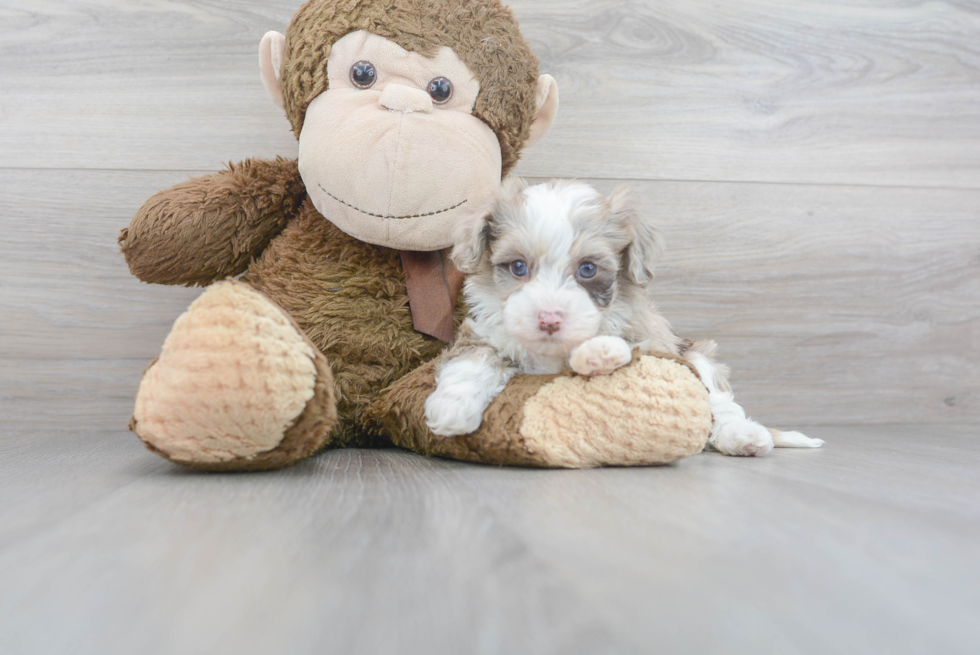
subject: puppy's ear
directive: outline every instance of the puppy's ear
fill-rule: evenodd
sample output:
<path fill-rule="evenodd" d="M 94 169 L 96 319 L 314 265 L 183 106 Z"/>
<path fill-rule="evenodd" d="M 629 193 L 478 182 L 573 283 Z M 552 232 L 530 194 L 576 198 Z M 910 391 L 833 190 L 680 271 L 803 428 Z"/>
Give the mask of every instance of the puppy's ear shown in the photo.
<path fill-rule="evenodd" d="M 522 204 L 523 193 L 528 184 L 521 178 L 511 177 L 506 179 L 496 193 L 487 199 L 479 209 L 465 218 L 461 219 L 456 228 L 453 249 L 450 256 L 457 269 L 466 274 L 476 273 L 491 238 L 498 212 L 504 221 L 514 211 L 518 211 Z"/>
<path fill-rule="evenodd" d="M 629 241 L 624 253 L 626 272 L 630 279 L 637 284 L 645 285 L 652 281 L 656 264 L 664 250 L 664 240 L 662 235 L 649 218 L 641 213 L 638 200 L 626 186 L 619 186 L 613 191 L 608 200 L 613 218 L 628 235 Z"/>
<path fill-rule="evenodd" d="M 456 228 L 453 249 L 450 256 L 457 269 L 464 274 L 472 274 L 477 272 L 490 238 L 493 203 L 488 202 L 479 210 L 460 220 Z"/>
<path fill-rule="evenodd" d="M 524 192 L 528 187 L 527 181 L 522 178 L 515 176 L 511 176 L 503 180 L 497 195 L 498 201 L 510 205 L 517 207 L 521 205 Z"/>

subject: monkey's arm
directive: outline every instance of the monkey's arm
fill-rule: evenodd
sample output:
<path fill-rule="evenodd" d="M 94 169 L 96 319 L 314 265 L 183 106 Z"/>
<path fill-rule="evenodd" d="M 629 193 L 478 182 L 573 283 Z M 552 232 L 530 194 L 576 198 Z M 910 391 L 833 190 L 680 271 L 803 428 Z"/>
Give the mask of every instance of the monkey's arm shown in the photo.
<path fill-rule="evenodd" d="M 553 375 L 516 375 L 485 409 L 477 432 L 449 438 L 438 437 L 427 426 L 426 401 L 436 389 L 437 360 L 427 362 L 384 390 L 365 414 L 366 420 L 391 437 L 393 444 L 424 454 L 496 465 L 565 468 L 664 464 L 701 451 L 712 430 L 712 416 L 707 390 L 692 368 L 674 357 L 638 354 L 631 363 L 607 375 L 588 377 L 565 374 Z"/>
<path fill-rule="evenodd" d="M 274 161 L 246 160 L 218 173 L 191 179 L 152 196 L 136 214 L 129 226 L 121 231 L 118 241 L 132 273 L 144 282 L 204 286 L 216 280 L 244 272 L 250 262 L 283 228 L 299 207 L 306 193 L 296 161 L 278 158 Z"/>

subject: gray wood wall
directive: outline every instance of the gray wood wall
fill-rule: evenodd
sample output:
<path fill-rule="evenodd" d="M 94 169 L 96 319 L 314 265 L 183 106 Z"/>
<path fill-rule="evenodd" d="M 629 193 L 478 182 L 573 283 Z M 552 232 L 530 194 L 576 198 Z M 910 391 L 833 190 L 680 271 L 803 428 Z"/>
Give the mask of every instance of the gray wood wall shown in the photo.
<path fill-rule="evenodd" d="M 980 418 L 980 1 L 742 0 L 724 3 L 695 0 L 516 0 L 511 3 L 544 66 L 560 82 L 562 105 L 554 130 L 525 157 L 518 172 L 533 178 L 580 176 L 607 190 L 620 181 L 634 185 L 663 226 L 669 246 L 660 274 L 661 307 L 683 334 L 719 340 L 742 402 L 754 416 L 775 425 L 874 423 L 976 423 Z M 149 195 L 186 178 L 249 156 L 295 155 L 296 145 L 283 115 L 264 95 L 257 71 L 257 44 L 265 30 L 283 30 L 300 0 L 0 0 L 0 418 L 8 426 L 116 428 L 126 423 L 140 370 L 156 355 L 171 323 L 200 291 L 143 285 L 129 275 L 115 244 L 115 235 Z"/>

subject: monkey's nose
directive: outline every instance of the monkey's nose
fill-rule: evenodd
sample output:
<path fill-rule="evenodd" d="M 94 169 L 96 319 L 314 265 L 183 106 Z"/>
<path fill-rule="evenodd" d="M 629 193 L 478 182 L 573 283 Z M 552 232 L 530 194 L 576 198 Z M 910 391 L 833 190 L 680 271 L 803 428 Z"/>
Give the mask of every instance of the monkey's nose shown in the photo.
<path fill-rule="evenodd" d="M 552 335 L 560 330 L 563 317 L 562 312 L 551 312 L 543 311 L 538 314 L 539 324 L 539 330 L 545 332 L 550 335 Z"/>
<path fill-rule="evenodd" d="M 434 109 L 431 97 L 424 91 L 404 85 L 396 84 L 387 84 L 382 92 L 379 101 L 381 105 L 391 111 L 431 113 Z"/>

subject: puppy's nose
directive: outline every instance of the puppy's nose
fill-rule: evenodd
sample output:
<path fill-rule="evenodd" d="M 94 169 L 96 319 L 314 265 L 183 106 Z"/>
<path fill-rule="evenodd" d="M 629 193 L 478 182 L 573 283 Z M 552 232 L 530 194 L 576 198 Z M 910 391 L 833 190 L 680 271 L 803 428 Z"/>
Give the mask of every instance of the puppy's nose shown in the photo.
<path fill-rule="evenodd" d="M 425 91 L 400 84 L 388 84 L 383 90 L 379 99 L 380 104 L 391 111 L 431 113 L 433 109 L 432 99 Z"/>
<path fill-rule="evenodd" d="M 539 330 L 551 335 L 559 331 L 561 327 L 563 316 L 562 312 L 546 312 L 544 311 L 539 313 Z"/>

